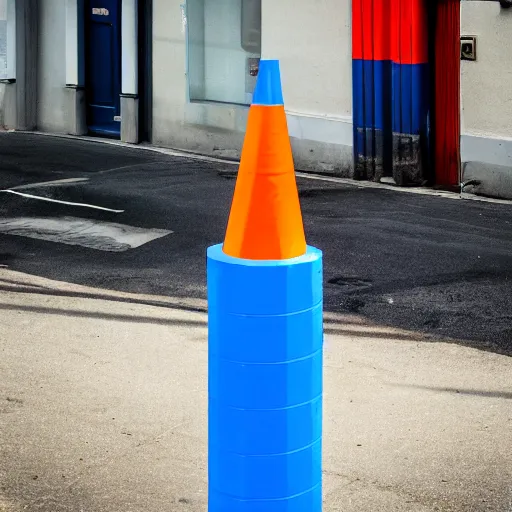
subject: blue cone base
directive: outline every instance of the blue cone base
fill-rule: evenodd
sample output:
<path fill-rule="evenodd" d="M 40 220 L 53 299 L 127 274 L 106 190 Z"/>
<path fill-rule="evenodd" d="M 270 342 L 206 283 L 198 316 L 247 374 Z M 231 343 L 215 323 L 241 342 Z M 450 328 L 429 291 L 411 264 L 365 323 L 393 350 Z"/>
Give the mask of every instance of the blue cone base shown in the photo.
<path fill-rule="evenodd" d="M 209 351 L 209 512 L 320 512 L 322 507 L 322 366 L 323 350 L 322 285 L 322 252 L 309 246 L 305 256 L 284 261 L 256 261 L 233 258 L 222 253 L 222 244 L 208 249 Z"/>

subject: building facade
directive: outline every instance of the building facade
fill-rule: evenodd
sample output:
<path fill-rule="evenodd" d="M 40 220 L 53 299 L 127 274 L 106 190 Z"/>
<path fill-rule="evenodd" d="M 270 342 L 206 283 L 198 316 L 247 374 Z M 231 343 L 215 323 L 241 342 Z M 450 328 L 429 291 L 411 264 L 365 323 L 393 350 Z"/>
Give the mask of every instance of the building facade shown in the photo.
<path fill-rule="evenodd" d="M 142 142 L 222 157 L 239 158 L 260 57 L 281 60 L 283 87 L 296 168 L 354 178 L 461 187 L 494 196 L 512 198 L 512 65 L 512 56 L 506 45 L 512 25 L 512 10 L 499 2 L 465 0 L 221 0 L 0 0 L 0 122 L 5 128 L 115 138 L 132 143 Z M 475 36 L 477 59 L 461 57 L 461 36 Z"/>

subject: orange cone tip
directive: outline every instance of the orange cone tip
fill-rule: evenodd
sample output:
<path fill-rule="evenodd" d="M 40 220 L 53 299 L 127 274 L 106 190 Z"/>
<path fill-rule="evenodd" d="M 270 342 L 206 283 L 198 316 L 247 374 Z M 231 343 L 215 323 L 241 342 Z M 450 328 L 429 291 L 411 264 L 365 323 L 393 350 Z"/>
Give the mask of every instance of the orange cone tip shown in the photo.
<path fill-rule="evenodd" d="M 282 260 L 303 256 L 307 250 L 291 147 L 283 101 L 279 67 L 279 61 L 262 60 L 252 104 L 249 111 L 247 128 L 235 190 L 222 252 L 231 257 L 254 260 Z"/>

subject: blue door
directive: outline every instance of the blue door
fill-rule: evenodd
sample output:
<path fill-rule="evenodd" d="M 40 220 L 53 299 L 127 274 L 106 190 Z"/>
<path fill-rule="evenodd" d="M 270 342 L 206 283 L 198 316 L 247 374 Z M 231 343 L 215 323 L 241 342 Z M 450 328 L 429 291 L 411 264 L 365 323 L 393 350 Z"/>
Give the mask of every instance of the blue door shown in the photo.
<path fill-rule="evenodd" d="M 120 134 L 121 53 L 121 0 L 86 0 L 86 84 L 87 122 L 90 133 L 103 136 L 119 138 Z"/>

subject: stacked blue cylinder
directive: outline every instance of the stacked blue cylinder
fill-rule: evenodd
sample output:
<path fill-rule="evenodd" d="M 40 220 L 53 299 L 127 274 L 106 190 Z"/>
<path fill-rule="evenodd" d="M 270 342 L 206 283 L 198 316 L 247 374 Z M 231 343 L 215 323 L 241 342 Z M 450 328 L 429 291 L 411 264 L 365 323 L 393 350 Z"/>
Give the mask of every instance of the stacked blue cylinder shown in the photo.
<path fill-rule="evenodd" d="M 209 512 L 319 512 L 322 508 L 322 398 L 323 328 L 322 252 L 309 246 L 304 256 L 286 260 L 268 261 L 245 260 L 227 256 L 220 245 L 209 247 L 207 264 L 209 315 Z"/>

